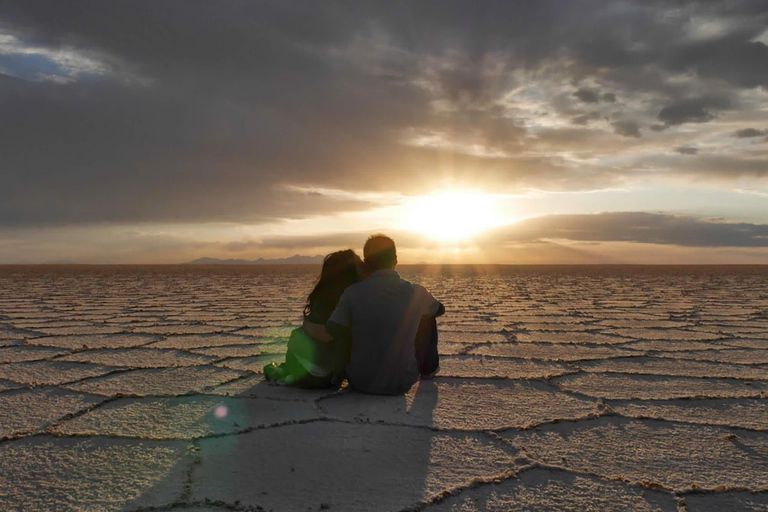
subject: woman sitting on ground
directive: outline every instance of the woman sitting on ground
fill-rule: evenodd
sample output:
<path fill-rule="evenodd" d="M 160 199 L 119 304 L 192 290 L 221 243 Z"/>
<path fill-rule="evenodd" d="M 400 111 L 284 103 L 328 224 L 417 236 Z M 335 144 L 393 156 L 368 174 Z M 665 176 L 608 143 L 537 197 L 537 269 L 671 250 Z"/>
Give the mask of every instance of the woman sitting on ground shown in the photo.
<path fill-rule="evenodd" d="M 325 324 L 337 305 L 340 297 L 346 287 L 359 281 L 364 277 L 364 264 L 360 258 L 352 249 L 332 253 L 325 257 L 320 276 L 316 285 L 308 297 L 304 310 L 304 320 L 301 328 L 293 330 L 289 339 L 285 362 L 279 365 L 271 363 L 263 367 L 266 380 L 284 384 L 308 388 L 325 388 L 343 381 L 344 368 L 349 360 L 349 347 L 342 343 L 332 343 L 332 338 L 325 332 Z"/>

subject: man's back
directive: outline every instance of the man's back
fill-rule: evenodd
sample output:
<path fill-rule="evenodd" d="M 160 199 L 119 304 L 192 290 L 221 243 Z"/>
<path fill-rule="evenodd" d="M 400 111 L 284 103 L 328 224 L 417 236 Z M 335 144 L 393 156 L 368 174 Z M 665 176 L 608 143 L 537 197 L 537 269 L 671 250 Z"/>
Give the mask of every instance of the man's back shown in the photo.
<path fill-rule="evenodd" d="M 374 272 L 369 278 L 346 289 L 329 321 L 350 328 L 352 339 L 351 358 L 346 370 L 351 387 L 364 392 L 382 394 L 400 394 L 405 392 L 419 379 L 414 342 L 423 315 L 435 316 L 442 306 L 425 288 L 402 279 L 395 270 L 387 269 Z"/>

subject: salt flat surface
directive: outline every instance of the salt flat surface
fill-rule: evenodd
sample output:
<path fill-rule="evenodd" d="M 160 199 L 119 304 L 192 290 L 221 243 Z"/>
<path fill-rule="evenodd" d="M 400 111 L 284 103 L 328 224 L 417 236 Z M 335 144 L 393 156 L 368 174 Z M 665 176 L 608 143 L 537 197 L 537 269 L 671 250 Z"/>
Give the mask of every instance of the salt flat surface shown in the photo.
<path fill-rule="evenodd" d="M 107 325 L 86 325 L 81 325 L 61 327 L 44 327 L 36 328 L 35 331 L 43 334 L 52 335 L 87 335 L 110 334 L 120 333 L 122 329 L 119 327 Z"/>
<path fill-rule="evenodd" d="M 339 389 L 335 388 L 312 390 L 289 387 L 275 386 L 271 385 L 264 380 L 263 374 L 256 374 L 235 380 L 229 383 L 223 385 L 217 386 L 210 390 L 206 391 L 206 394 L 229 396 L 235 396 L 253 398 L 263 398 L 288 401 L 313 402 L 320 398 L 335 394 Z"/>
<path fill-rule="evenodd" d="M 632 339 L 653 340 L 677 341 L 688 340 L 692 341 L 713 340 L 722 338 L 722 335 L 693 330 L 665 329 L 616 329 L 610 331 L 617 335 Z"/>
<path fill-rule="evenodd" d="M 559 363 L 524 360 L 514 360 L 472 356 L 450 356 L 442 359 L 440 363 L 441 367 L 440 375 L 444 377 L 489 378 L 526 379 L 547 378 L 574 372 L 573 368 Z"/>
<path fill-rule="evenodd" d="M 580 363 L 579 367 L 585 371 L 639 374 L 664 375 L 695 377 L 718 377 L 742 379 L 768 379 L 768 369 L 742 364 L 728 364 L 682 359 L 677 359 L 645 357 L 636 357 L 624 359 L 613 359 L 606 361 L 593 361 Z"/>
<path fill-rule="evenodd" d="M 67 386 L 71 389 L 90 393 L 115 396 L 119 394 L 132 395 L 179 395 L 202 391 L 208 388 L 234 379 L 244 375 L 239 372 L 211 367 L 185 367 L 181 368 L 168 368 L 153 370 L 135 370 L 116 374 L 96 379 L 91 379 Z"/>
<path fill-rule="evenodd" d="M 204 437 L 217 434 L 242 432 L 250 429 L 312 419 L 320 417 L 311 406 L 283 401 L 253 398 L 224 398 L 208 396 L 135 399 L 120 399 L 62 424 L 53 431 L 63 434 L 90 435 L 104 434 L 128 437 L 159 439 L 178 439 Z"/>
<path fill-rule="evenodd" d="M 440 341 L 455 342 L 464 344 L 481 343 L 503 343 L 508 342 L 510 338 L 508 334 L 501 332 L 479 332 L 441 331 Z"/>
<path fill-rule="evenodd" d="M 543 331 L 539 332 L 525 332 L 515 336 L 518 342 L 539 343 L 543 342 L 569 344 L 621 344 L 632 340 L 631 339 L 597 333 L 587 332 L 575 332 L 571 333 Z"/>
<path fill-rule="evenodd" d="M 67 416 L 86 410 L 103 401 L 103 397 L 91 396 L 51 387 L 46 388 L 24 389 L 0 394 L 0 415 L 3 419 L 0 429 L 0 438 L 10 437 L 44 431 L 51 426 L 57 420 L 62 420 Z"/>
<path fill-rule="evenodd" d="M 175 350 L 169 350 L 134 348 L 136 349 L 96 350 L 87 350 L 58 357 L 57 361 L 68 361 L 99 364 L 117 367 L 148 368 L 156 368 L 203 365 L 215 361 L 217 358 Z"/>
<path fill-rule="evenodd" d="M 193 460 L 185 443 L 103 438 L 55 438 L 47 436 L 15 440 L 0 445 L 0 507 L 4 510 L 38 510 L 42 511 L 65 510 L 119 510 L 137 505 L 148 505 L 170 503 L 183 493 L 187 469 Z"/>
<path fill-rule="evenodd" d="M 263 373 L 263 366 L 271 362 L 279 363 L 285 360 L 284 354 L 267 354 L 267 355 L 251 357 L 237 358 L 230 358 L 214 363 L 216 366 L 253 373 Z"/>
<path fill-rule="evenodd" d="M 183 350 L 206 347 L 210 347 L 225 346 L 243 344 L 253 344 L 259 340 L 242 336 L 228 335 L 189 335 L 169 336 L 160 341 L 154 343 L 150 345 L 153 348 L 184 349 Z"/>
<path fill-rule="evenodd" d="M 715 425 L 722 425 L 757 430 L 768 431 L 768 399 L 723 399 L 705 398 L 699 399 L 624 402 L 611 403 L 610 407 L 616 412 L 624 416 L 643 418 L 652 418 Z"/>
<path fill-rule="evenodd" d="M 441 373 L 400 397 L 366 396 L 347 389 L 305 390 L 269 385 L 261 374 L 264 363 L 283 359 L 289 332 L 300 324 L 304 301 L 317 276 L 315 267 L 0 267 L 0 510 L 184 510 L 206 512 L 269 510 L 493 511 L 618 511 L 711 512 L 768 510 L 768 288 L 768 267 L 642 267 L 402 267 L 401 274 L 426 286 L 445 303 L 448 314 L 439 320 Z"/>
<path fill-rule="evenodd" d="M 371 397 L 355 393 L 342 393 L 321 401 L 320 406 L 328 415 L 354 421 L 379 422 L 427 426 L 449 429 L 474 430 L 495 430 L 514 427 L 523 428 L 558 419 L 575 419 L 598 413 L 599 408 L 596 402 L 568 395 L 547 384 L 536 382 L 474 381 L 462 383 L 447 379 L 439 382 L 422 382 L 404 397 Z"/>
<path fill-rule="evenodd" d="M 17 389 L 23 386 L 20 384 L 0 379 L 0 392 L 7 391 L 5 390 Z"/>
<path fill-rule="evenodd" d="M 521 473 L 514 479 L 510 479 L 496 485 L 487 485 L 466 491 L 456 496 L 450 497 L 443 502 L 426 510 L 436 512 L 579 512 L 587 511 L 616 512 L 634 511 L 641 512 L 677 512 L 677 507 L 672 494 L 617 482 L 604 480 L 592 476 L 576 474 L 560 470 L 532 469 Z"/>
<path fill-rule="evenodd" d="M 160 339 L 158 336 L 135 334 L 112 334 L 110 335 L 57 336 L 53 336 L 37 337 L 26 341 L 30 345 L 36 345 L 52 347 L 58 347 L 70 349 L 92 349 L 115 348 L 124 348 L 144 345 Z"/>
<path fill-rule="evenodd" d="M 55 361 L 33 361 L 31 362 L 8 363 L 0 365 L 0 378 L 11 381 L 32 386 L 45 385 L 57 385 L 106 374 L 116 370 L 114 368 L 97 365 Z"/>
<path fill-rule="evenodd" d="M 65 350 L 44 347 L 22 346 L 12 346 L 14 347 L 0 348 L 0 363 L 22 362 L 29 361 L 42 360 L 52 358 L 58 355 L 66 354 L 69 352 Z"/>
<path fill-rule="evenodd" d="M 567 422 L 543 426 L 536 430 L 502 434 L 515 446 L 536 460 L 568 469 L 636 483 L 648 483 L 679 491 L 692 489 L 747 488 L 765 489 L 768 485 L 768 433 L 733 431 L 726 428 L 661 422 L 649 420 L 621 419 L 605 417 L 575 423 Z"/>
<path fill-rule="evenodd" d="M 212 325 L 184 325 L 169 324 L 165 325 L 158 325 L 139 327 L 135 327 L 134 330 L 147 333 L 152 333 L 166 335 L 179 335 L 200 334 L 204 334 L 220 332 L 227 330 L 225 327 Z"/>
<path fill-rule="evenodd" d="M 672 352 L 725 350 L 733 347 L 726 344 L 725 340 L 703 342 L 699 341 L 651 340 L 644 340 L 625 344 L 623 347 L 633 350 L 647 352 Z M 674 353 L 672 357 L 678 357 Z"/>
<path fill-rule="evenodd" d="M 365 425 L 324 422 L 315 424 L 288 426 L 249 433 L 235 437 L 206 439 L 200 442 L 200 454 L 202 461 L 193 473 L 193 497 L 245 503 L 260 503 L 265 509 L 298 510 L 318 509 L 323 502 L 333 510 L 356 512 L 361 510 L 376 511 L 400 510 L 414 505 L 444 490 L 470 484 L 475 478 L 499 475 L 514 467 L 514 449 L 480 434 L 468 433 L 445 433 L 399 426 Z"/>
<path fill-rule="evenodd" d="M 764 351 L 731 349 L 724 350 L 707 350 L 683 352 L 674 355 L 681 359 L 689 359 L 727 363 L 768 365 L 768 351 L 761 353 Z"/>
<path fill-rule="evenodd" d="M 22 340 L 27 338 L 31 336 L 39 335 L 40 334 L 23 328 L 17 327 L 12 327 L 9 323 L 8 325 L 0 326 L 0 339 L 5 340 Z"/>
<path fill-rule="evenodd" d="M 730 346 L 737 347 L 741 347 L 749 349 L 768 349 L 768 338 L 752 338 L 751 336 L 740 339 L 731 339 L 724 342 L 726 344 Z M 758 352 L 759 355 L 763 352 Z"/>
<path fill-rule="evenodd" d="M 198 348 L 188 350 L 194 354 L 199 354 L 219 358 L 242 357 L 256 356 L 261 354 L 265 346 L 261 344 L 256 344 L 252 345 L 237 345 L 231 346 L 209 347 Z"/>
<path fill-rule="evenodd" d="M 483 345 L 471 349 L 469 353 L 482 355 L 556 361 L 573 361 L 599 359 L 637 355 L 637 353 L 626 349 L 604 346 L 597 346 L 577 345 L 571 346 L 559 344 L 541 343 L 508 343 L 496 345 Z"/>
<path fill-rule="evenodd" d="M 455 355 L 464 354 L 470 349 L 474 347 L 474 344 L 452 342 L 448 341 L 440 340 L 439 347 L 439 355 Z"/>
<path fill-rule="evenodd" d="M 732 511 L 755 512 L 763 512 L 768 509 L 768 492 L 759 493 L 743 492 L 744 491 L 719 494 L 693 494 L 685 498 L 685 502 L 688 512 L 715 512 Z"/>
<path fill-rule="evenodd" d="M 753 398 L 768 398 L 768 382 L 676 377 L 620 374 L 581 374 L 569 375 L 557 379 L 556 383 L 563 390 L 599 398 L 618 399 L 659 399 L 704 397 Z"/>

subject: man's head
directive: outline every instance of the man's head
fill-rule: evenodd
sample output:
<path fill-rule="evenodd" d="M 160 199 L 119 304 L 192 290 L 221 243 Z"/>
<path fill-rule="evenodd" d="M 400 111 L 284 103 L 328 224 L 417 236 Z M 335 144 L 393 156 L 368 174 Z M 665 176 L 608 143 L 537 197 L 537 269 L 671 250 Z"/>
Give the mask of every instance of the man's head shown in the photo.
<path fill-rule="evenodd" d="M 370 272 L 383 269 L 393 269 L 397 263 L 397 257 L 395 244 L 392 239 L 382 234 L 377 234 L 369 237 L 364 246 L 364 261 Z"/>

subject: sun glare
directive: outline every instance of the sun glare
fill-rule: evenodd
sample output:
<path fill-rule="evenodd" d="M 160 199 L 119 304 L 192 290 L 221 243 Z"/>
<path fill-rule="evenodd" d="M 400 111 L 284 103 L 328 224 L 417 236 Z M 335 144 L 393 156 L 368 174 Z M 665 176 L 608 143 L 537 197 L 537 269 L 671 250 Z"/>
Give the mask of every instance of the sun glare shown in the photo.
<path fill-rule="evenodd" d="M 494 208 L 494 197 L 488 194 L 452 191 L 447 191 L 432 195 L 414 198 L 407 205 L 403 220 L 403 227 L 408 230 L 420 233 L 442 242 L 451 242 L 464 241 L 485 230 L 504 224 Z"/>

